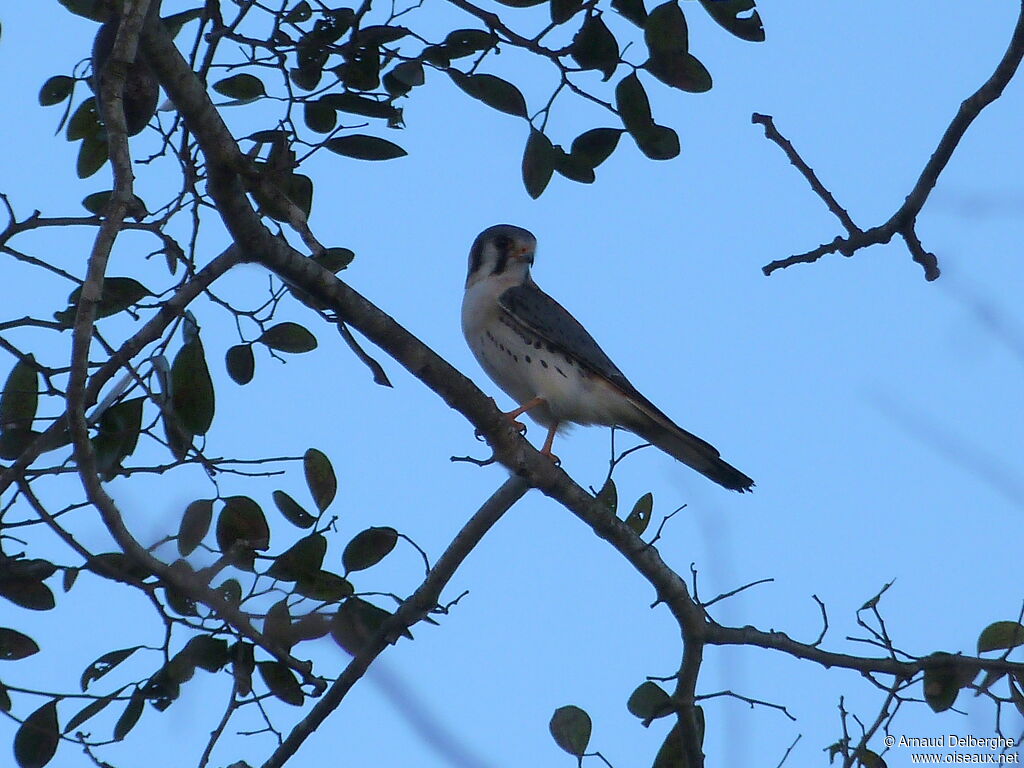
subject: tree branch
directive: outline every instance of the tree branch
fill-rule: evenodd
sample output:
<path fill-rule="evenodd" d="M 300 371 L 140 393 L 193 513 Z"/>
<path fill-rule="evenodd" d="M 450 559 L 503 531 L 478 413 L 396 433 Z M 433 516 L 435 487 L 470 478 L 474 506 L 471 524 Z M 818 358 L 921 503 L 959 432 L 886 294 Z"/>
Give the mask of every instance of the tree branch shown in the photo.
<path fill-rule="evenodd" d="M 837 236 L 833 241 L 807 252 L 771 262 L 763 267 L 764 275 L 771 275 L 774 271 L 800 263 L 811 263 L 830 253 L 840 253 L 848 257 L 868 246 L 888 243 L 897 234 L 903 238 L 914 260 L 923 267 L 926 280 L 936 280 L 940 274 L 937 258 L 923 247 L 916 232 L 916 220 L 942 173 L 967 130 L 980 113 L 1000 96 L 1017 71 L 1024 55 L 1024 0 L 1008 47 L 992 74 L 978 90 L 963 101 L 903 204 L 884 224 L 865 230 L 860 229 L 824 186 L 788 140 L 776 129 L 771 116 L 753 113 L 752 122 L 763 126 L 767 138 L 777 144 L 847 231 L 847 237 Z"/>
<path fill-rule="evenodd" d="M 348 692 L 385 648 L 437 606 L 443 589 L 466 558 L 503 514 L 529 490 L 528 484 L 521 478 L 512 476 L 496 491 L 465 524 L 413 594 L 403 602 L 396 612 L 366 643 L 324 695 L 295 727 L 264 764 L 262 768 L 281 768 L 303 743 L 341 703 Z"/>

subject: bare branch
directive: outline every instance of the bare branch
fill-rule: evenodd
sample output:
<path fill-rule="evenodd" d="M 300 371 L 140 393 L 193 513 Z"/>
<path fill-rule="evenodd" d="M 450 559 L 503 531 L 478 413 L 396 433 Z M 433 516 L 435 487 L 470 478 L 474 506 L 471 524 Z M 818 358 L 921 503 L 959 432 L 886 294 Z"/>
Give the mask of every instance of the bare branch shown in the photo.
<path fill-rule="evenodd" d="M 793 146 L 775 127 L 771 117 L 755 113 L 751 121 L 763 126 L 767 138 L 777 144 L 830 210 L 841 222 L 848 234 L 808 252 L 772 262 L 763 267 L 764 275 L 800 263 L 812 263 L 828 253 L 840 253 L 848 257 L 868 246 L 887 243 L 897 234 L 903 238 L 914 260 L 923 267 L 926 280 L 936 280 L 940 273 L 936 257 L 924 248 L 916 232 L 916 220 L 942 173 L 969 127 L 985 108 L 1001 96 L 1005 88 L 1016 73 L 1024 55 L 1024 1 L 1008 47 L 992 74 L 978 90 L 962 102 L 912 189 L 901 206 L 884 224 L 865 230 L 858 227 L 829 191 L 823 186 L 810 166 L 802 159 Z"/>
<path fill-rule="evenodd" d="M 306 739 L 341 703 L 348 692 L 385 648 L 403 633 L 437 607 L 441 592 L 465 559 L 502 515 L 530 489 L 522 478 L 512 477 L 507 480 L 480 508 L 465 524 L 413 594 L 403 602 L 395 613 L 364 646 L 308 714 L 292 731 L 264 764 L 262 768 L 281 768 Z"/>

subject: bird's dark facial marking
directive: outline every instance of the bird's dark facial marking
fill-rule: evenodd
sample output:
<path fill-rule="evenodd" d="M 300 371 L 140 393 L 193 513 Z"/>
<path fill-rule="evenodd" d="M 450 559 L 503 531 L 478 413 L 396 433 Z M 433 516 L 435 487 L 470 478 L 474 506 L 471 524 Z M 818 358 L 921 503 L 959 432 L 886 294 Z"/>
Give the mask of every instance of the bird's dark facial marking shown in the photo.
<path fill-rule="evenodd" d="M 498 256 L 491 274 L 496 275 L 502 274 L 507 267 L 513 242 L 512 238 L 506 235 L 499 235 L 494 240 L 495 247 L 498 252 Z"/>
<path fill-rule="evenodd" d="M 471 275 L 475 273 L 480 269 L 482 261 L 482 255 L 483 247 L 482 243 L 477 240 L 473 245 L 471 249 L 469 261 L 469 274 Z"/>

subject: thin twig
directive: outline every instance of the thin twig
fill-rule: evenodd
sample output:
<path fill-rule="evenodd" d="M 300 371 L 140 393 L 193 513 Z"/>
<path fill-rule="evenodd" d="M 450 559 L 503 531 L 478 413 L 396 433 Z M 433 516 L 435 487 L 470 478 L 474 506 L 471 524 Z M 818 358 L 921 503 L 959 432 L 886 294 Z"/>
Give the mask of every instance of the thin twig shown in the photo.
<path fill-rule="evenodd" d="M 991 75 L 979 89 L 963 101 L 904 202 L 885 224 L 864 230 L 857 226 L 791 144 L 775 127 L 771 117 L 754 113 L 751 121 L 764 126 L 766 137 L 778 145 L 830 210 L 841 222 L 848 234 L 807 252 L 771 262 L 763 267 L 764 275 L 800 263 L 812 263 L 828 253 L 840 253 L 848 257 L 865 247 L 887 243 L 897 234 L 903 238 L 914 260 L 922 266 L 927 281 L 936 280 L 940 274 L 937 258 L 923 247 L 915 229 L 917 218 L 939 178 L 969 127 L 985 108 L 999 98 L 1016 73 L 1024 55 L 1024 0 L 1022 0 L 1019 14 L 1008 48 Z"/>
<path fill-rule="evenodd" d="M 293 729 L 264 764 L 262 768 L 281 768 L 302 744 L 341 703 L 349 691 L 387 646 L 437 607 L 440 594 L 464 561 L 503 514 L 529 490 L 529 485 L 520 477 L 511 477 L 494 493 L 466 523 L 417 589 L 402 603 L 398 609 L 366 643 L 308 714 Z"/>

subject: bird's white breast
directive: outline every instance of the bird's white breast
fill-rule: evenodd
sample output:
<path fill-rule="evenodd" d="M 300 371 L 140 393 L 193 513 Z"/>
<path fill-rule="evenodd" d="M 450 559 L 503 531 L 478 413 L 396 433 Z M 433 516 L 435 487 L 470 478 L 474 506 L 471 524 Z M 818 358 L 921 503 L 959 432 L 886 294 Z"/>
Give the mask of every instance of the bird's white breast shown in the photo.
<path fill-rule="evenodd" d="M 470 286 L 465 292 L 462 310 L 462 327 L 468 344 L 485 372 L 520 405 L 536 397 L 543 397 L 547 406 L 533 409 L 528 413 L 539 423 L 549 427 L 556 422 L 609 425 L 622 423 L 622 414 L 631 407 L 623 396 L 604 379 L 579 366 L 571 357 L 551 347 L 538 337 L 524 330 L 512 321 L 498 303 L 498 296 L 509 287 L 498 280 L 482 280 Z"/>

